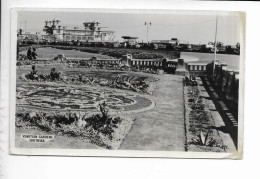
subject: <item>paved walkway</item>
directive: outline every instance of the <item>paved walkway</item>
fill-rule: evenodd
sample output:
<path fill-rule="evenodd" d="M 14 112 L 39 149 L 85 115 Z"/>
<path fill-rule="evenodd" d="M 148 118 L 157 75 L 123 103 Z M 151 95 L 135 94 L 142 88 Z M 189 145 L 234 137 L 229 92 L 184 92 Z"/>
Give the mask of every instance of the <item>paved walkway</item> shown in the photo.
<path fill-rule="evenodd" d="M 150 150 L 173 151 L 184 151 L 185 136 L 184 123 L 184 109 L 183 92 L 183 88 L 182 77 L 178 76 L 170 75 L 162 75 L 160 80 L 156 82 L 157 87 L 154 91 L 153 98 L 156 104 L 155 108 L 144 112 L 132 114 L 131 117 L 135 117 L 136 119 L 131 129 L 122 143 L 119 149 L 122 150 Z"/>
<path fill-rule="evenodd" d="M 238 123 L 237 121 L 232 114 L 233 113 L 234 114 L 235 112 L 229 109 L 224 102 L 222 98 L 217 92 L 210 84 L 210 83 L 207 78 L 202 78 L 203 82 L 204 90 L 207 92 L 210 99 L 206 100 L 206 102 L 209 107 L 209 109 L 213 118 L 215 122 L 215 128 L 218 132 L 222 140 L 224 145 L 228 147 L 227 151 L 231 153 L 236 152 L 237 145 L 238 141 Z"/>

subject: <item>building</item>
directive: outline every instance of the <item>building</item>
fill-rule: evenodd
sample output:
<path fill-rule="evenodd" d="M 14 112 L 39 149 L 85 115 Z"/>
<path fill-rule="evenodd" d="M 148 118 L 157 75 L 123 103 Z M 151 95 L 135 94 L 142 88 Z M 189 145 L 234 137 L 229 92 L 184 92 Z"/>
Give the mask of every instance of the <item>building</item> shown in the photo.
<path fill-rule="evenodd" d="M 151 44 L 153 44 L 155 49 L 159 48 L 160 49 L 165 49 L 170 46 L 173 47 L 177 46 L 179 43 L 178 39 L 176 38 L 172 38 L 169 40 L 153 40 L 152 39 Z"/>
<path fill-rule="evenodd" d="M 177 38 L 171 38 L 171 40 L 152 40 L 151 43 L 156 44 L 161 44 L 168 45 L 169 44 L 174 45 L 178 45 L 179 42 Z"/>
<path fill-rule="evenodd" d="M 137 41 L 138 37 L 124 36 L 120 37 L 124 39 L 124 43 L 123 46 L 126 47 L 134 47 L 139 46 Z"/>
<path fill-rule="evenodd" d="M 42 41 L 42 37 L 41 33 L 37 32 L 33 34 L 34 33 L 25 32 L 21 29 L 18 29 L 17 34 L 18 43 L 19 42 L 21 44 L 30 42 L 28 43 L 40 43 L 38 42 Z"/>
<path fill-rule="evenodd" d="M 95 21 L 91 22 L 84 22 L 82 27 L 80 28 L 76 27 L 72 28 L 68 28 L 59 24 L 62 21 L 57 20 L 53 20 L 51 21 L 45 21 L 45 25 L 43 29 L 43 30 L 46 34 L 47 35 L 43 35 L 43 39 L 49 42 L 67 41 L 72 42 L 76 41 L 83 42 L 113 42 L 114 40 L 114 31 L 108 30 L 108 28 L 106 27 L 100 27 L 99 24 L 101 23 Z"/>

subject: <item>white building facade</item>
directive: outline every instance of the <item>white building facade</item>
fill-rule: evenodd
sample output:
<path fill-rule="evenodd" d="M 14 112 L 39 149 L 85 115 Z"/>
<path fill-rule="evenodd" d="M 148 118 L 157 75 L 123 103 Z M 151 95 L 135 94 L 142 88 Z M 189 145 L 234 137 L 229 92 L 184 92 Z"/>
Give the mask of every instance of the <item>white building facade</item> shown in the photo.
<path fill-rule="evenodd" d="M 43 39 L 49 42 L 60 41 L 67 41 L 74 42 L 72 41 L 87 42 L 113 42 L 114 40 L 114 31 L 108 30 L 108 28 L 106 27 L 99 27 L 100 22 L 94 22 L 96 21 L 90 22 L 86 22 L 82 24 L 85 25 L 81 28 L 76 27 L 72 28 L 66 28 L 65 26 L 61 26 L 59 20 L 53 20 L 51 21 L 45 21 L 45 25 L 43 31 L 45 31 L 47 35 L 43 35 Z"/>

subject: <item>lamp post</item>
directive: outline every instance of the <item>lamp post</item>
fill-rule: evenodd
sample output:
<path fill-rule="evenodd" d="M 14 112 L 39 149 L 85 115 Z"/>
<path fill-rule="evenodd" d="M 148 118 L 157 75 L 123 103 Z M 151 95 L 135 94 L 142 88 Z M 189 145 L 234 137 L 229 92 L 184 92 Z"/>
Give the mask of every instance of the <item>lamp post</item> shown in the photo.
<path fill-rule="evenodd" d="M 145 22 L 144 25 L 146 26 L 147 30 L 147 45 L 148 43 L 148 38 L 149 26 L 151 26 L 151 22 Z"/>
<path fill-rule="evenodd" d="M 217 40 L 216 42 L 217 38 L 218 22 L 218 16 L 217 14 L 216 20 L 215 35 L 214 49 L 214 53 L 213 68 L 213 79 L 214 81 L 215 69 L 216 58 L 217 48 Z"/>

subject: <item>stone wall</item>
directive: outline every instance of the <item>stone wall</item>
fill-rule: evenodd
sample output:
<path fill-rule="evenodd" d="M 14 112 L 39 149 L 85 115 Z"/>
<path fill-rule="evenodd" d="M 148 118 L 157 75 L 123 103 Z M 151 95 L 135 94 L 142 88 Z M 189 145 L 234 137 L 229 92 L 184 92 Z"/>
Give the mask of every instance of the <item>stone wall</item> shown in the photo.
<path fill-rule="evenodd" d="M 206 67 L 208 63 L 206 62 L 188 62 L 186 63 L 185 64 L 185 68 L 188 72 L 189 70 L 189 73 L 197 76 L 205 76 L 207 74 L 206 71 Z"/>
<path fill-rule="evenodd" d="M 207 65 L 207 75 L 217 91 L 218 92 L 223 95 L 226 99 L 227 100 L 235 105 L 238 105 L 239 91 L 239 72 L 228 68 L 227 64 L 222 64 L 217 61 L 215 63 L 214 77 L 213 74 L 213 62 Z"/>

